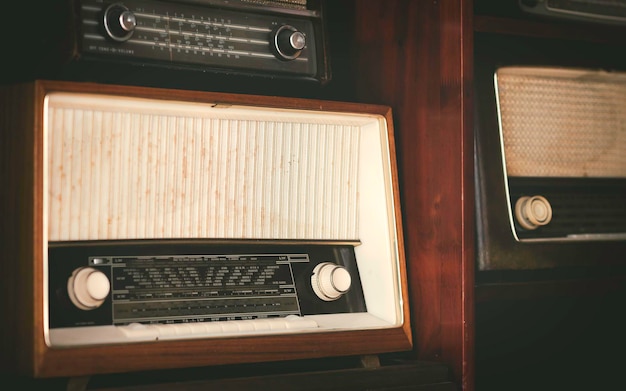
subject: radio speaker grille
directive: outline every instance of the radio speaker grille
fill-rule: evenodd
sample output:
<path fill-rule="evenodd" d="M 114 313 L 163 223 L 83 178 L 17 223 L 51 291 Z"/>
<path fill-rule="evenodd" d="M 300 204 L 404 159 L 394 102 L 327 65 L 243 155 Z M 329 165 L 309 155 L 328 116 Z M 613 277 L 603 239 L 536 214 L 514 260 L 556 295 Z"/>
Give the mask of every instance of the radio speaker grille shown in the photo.
<path fill-rule="evenodd" d="M 50 241 L 159 238 L 190 238 L 321 239 L 358 240 L 359 167 L 361 135 L 364 120 L 348 120 L 339 116 L 321 118 L 304 113 L 290 114 L 276 110 L 272 113 L 202 106 L 168 104 L 150 101 L 61 96 L 52 94 L 47 105 L 48 201 L 48 233 Z M 382 153 L 379 144 L 374 153 Z"/>
<path fill-rule="evenodd" d="M 626 177 L 626 75 L 618 73 L 582 71 L 567 69 L 505 67 L 498 70 L 496 80 L 499 119 L 506 171 L 509 176 L 552 177 Z"/>

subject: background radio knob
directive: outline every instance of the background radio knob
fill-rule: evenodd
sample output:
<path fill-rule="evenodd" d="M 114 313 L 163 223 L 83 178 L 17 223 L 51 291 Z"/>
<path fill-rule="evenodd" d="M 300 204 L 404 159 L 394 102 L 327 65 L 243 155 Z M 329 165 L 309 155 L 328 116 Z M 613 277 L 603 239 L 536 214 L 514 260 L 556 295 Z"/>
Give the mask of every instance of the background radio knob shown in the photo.
<path fill-rule="evenodd" d="M 75 270 L 68 280 L 67 287 L 69 297 L 73 304 L 80 309 L 87 310 L 98 308 L 104 302 L 110 291 L 110 282 L 106 275 L 102 272 L 94 268 L 88 267 L 84 267 Z"/>
<path fill-rule="evenodd" d="M 317 296 L 324 301 L 332 301 L 337 299 L 349 291 L 351 284 L 351 277 L 348 271 L 342 266 L 328 262 L 317 264 L 314 269 L 311 278 L 312 287 Z"/>
<path fill-rule="evenodd" d="M 274 31 L 273 36 L 273 44 L 275 53 L 278 58 L 284 60 L 292 60 L 296 58 L 300 55 L 306 44 L 306 38 L 304 34 L 293 27 L 288 25 L 283 25 Z"/>
<path fill-rule="evenodd" d="M 105 10 L 103 22 L 104 22 L 104 27 L 108 36 L 114 40 L 121 42 L 128 40 L 132 35 L 136 26 L 136 17 L 128 8 L 120 4 L 112 4 Z"/>
<path fill-rule="evenodd" d="M 517 201 L 515 207 L 515 216 L 519 224 L 524 228 L 529 230 L 533 230 L 541 226 L 546 225 L 552 220 L 552 209 L 548 200 L 542 196 L 537 195 L 532 197 L 526 196 L 520 197 Z"/>

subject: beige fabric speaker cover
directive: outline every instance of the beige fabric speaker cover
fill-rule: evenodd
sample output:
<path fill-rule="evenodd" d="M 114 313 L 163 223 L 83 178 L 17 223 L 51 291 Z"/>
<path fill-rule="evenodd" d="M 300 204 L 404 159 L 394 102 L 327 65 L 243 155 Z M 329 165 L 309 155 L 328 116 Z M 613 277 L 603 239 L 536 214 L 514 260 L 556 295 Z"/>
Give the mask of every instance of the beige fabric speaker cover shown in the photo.
<path fill-rule="evenodd" d="M 504 163 L 507 176 L 540 177 L 626 177 L 626 73 L 542 67 L 502 67 L 495 73 L 495 81 L 498 116 Z"/>

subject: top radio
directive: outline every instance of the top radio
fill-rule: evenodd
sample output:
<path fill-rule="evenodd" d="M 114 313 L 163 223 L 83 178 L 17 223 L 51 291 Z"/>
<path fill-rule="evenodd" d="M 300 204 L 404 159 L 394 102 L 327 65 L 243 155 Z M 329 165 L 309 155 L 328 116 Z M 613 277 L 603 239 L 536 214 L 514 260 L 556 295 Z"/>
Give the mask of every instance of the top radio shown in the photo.
<path fill-rule="evenodd" d="M 116 65 L 139 65 L 131 73 L 138 74 L 137 69 L 153 73 L 152 78 L 162 79 L 162 74 L 152 71 L 160 69 L 174 69 L 229 74 L 305 79 L 323 83 L 327 81 L 330 73 L 326 53 L 321 6 L 308 4 L 307 0 L 169 0 L 165 1 L 145 0 L 110 1 L 106 0 L 70 0 L 68 5 L 43 5 L 35 10 L 23 10 L 30 14 L 43 14 L 30 19 L 38 21 L 31 28 L 42 30 L 28 46 L 16 43 L 15 58 L 24 61 L 23 51 L 30 60 L 26 67 L 45 66 L 45 71 L 34 72 L 37 77 L 55 78 L 60 74 L 63 79 L 75 79 L 88 68 L 86 80 L 101 81 L 107 77 L 116 82 L 120 82 L 120 77 L 130 77 L 127 71 L 116 70 Z M 41 66 L 41 52 L 51 52 L 45 64 Z M 79 70 L 66 68 L 77 62 L 83 65 Z M 23 23 L 11 31 L 24 31 Z"/>

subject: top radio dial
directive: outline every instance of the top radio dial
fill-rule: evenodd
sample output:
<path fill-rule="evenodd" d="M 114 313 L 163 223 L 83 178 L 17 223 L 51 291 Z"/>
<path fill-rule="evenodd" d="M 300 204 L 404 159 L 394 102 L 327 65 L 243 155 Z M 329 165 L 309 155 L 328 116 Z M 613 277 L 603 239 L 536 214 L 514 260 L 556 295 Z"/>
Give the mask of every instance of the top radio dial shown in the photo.
<path fill-rule="evenodd" d="M 105 10 L 103 19 L 104 27 L 108 36 L 113 40 L 121 42 L 128 40 L 132 35 L 136 26 L 136 17 L 128 8 L 121 4 L 117 3 L 111 5 Z"/>
<path fill-rule="evenodd" d="M 306 38 L 304 34 L 293 27 L 288 25 L 283 25 L 274 31 L 273 46 L 274 44 L 275 53 L 279 59 L 286 60 L 292 60 L 296 58 L 300 55 L 306 44 Z"/>

